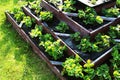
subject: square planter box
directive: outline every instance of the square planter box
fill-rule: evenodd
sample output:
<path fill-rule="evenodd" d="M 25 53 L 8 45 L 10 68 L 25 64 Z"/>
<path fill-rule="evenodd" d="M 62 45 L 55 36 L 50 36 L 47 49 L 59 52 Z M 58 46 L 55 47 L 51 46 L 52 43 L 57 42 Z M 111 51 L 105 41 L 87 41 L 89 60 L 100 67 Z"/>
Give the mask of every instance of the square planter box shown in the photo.
<path fill-rule="evenodd" d="M 44 0 L 42 0 L 41 5 L 43 7 L 47 10 L 52 12 L 55 16 L 65 22 L 70 26 L 74 27 L 73 30 L 79 32 L 81 32 L 83 36 L 89 35 L 91 38 L 95 38 L 94 37 L 97 33 L 101 33 L 106 31 L 107 29 L 108 31 L 108 27 L 106 27 L 110 25 L 114 22 L 113 21 L 109 21 L 108 23 L 107 20 L 105 24 L 104 22 L 104 24 L 99 26 L 94 26 L 98 28 L 92 29 L 87 29 L 87 26 L 81 25 L 81 22 L 76 20 L 78 19 L 76 18 L 72 19 L 72 18 L 64 14 L 64 13 L 53 6 L 49 4 L 49 3 Z"/>

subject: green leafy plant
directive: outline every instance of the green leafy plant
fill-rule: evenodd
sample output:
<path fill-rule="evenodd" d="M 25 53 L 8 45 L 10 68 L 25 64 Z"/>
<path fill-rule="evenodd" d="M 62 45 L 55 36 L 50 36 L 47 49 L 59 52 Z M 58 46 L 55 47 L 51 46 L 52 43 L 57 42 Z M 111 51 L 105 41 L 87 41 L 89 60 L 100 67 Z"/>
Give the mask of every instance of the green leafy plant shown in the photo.
<path fill-rule="evenodd" d="M 42 26 L 36 25 L 35 24 L 35 29 L 32 29 L 30 33 L 30 35 L 32 38 L 36 37 L 40 37 L 41 39 L 42 33 Z"/>
<path fill-rule="evenodd" d="M 120 52 L 119 54 L 120 50 L 120 44 L 119 43 L 114 47 L 113 47 L 112 51 L 112 55 L 113 59 L 111 61 L 113 65 L 114 69 L 118 69 L 120 66 L 120 57 L 119 59 L 120 55 Z"/>
<path fill-rule="evenodd" d="M 92 61 L 88 59 L 87 61 L 88 62 L 84 64 L 84 71 L 86 75 L 84 75 L 83 79 L 86 80 L 90 80 L 94 78 L 95 76 L 95 72 L 94 68 L 91 68 L 95 65 L 91 62 Z"/>
<path fill-rule="evenodd" d="M 120 8 L 120 0 L 116 0 L 116 6 Z"/>
<path fill-rule="evenodd" d="M 48 41 L 53 41 L 53 38 L 51 34 L 47 33 L 43 35 L 42 35 L 41 39 L 40 37 L 41 41 L 45 41 L 43 42 L 50 40 Z"/>
<path fill-rule="evenodd" d="M 80 41 L 81 37 L 80 36 L 80 32 L 75 32 L 75 33 L 70 35 L 71 39 L 75 40 L 76 41 Z"/>
<path fill-rule="evenodd" d="M 61 21 L 55 28 L 57 29 L 55 30 L 57 30 L 64 33 L 65 32 L 67 31 L 65 30 L 69 30 L 69 29 L 68 25 L 64 22 Z"/>
<path fill-rule="evenodd" d="M 46 52 L 52 57 L 53 57 L 54 60 L 60 59 L 63 55 L 63 53 L 66 49 L 66 47 L 65 46 L 61 46 L 60 41 L 61 40 L 59 40 L 52 42 L 48 40 L 47 41 L 43 42 L 45 41 L 41 41 L 39 45 L 44 47 L 45 48 L 45 52 Z"/>
<path fill-rule="evenodd" d="M 31 27 L 32 25 L 32 19 L 28 16 L 26 16 L 24 17 L 22 22 L 27 26 L 25 27 Z"/>
<path fill-rule="evenodd" d="M 85 11 L 81 10 L 78 10 L 78 17 L 83 20 L 83 22 L 87 25 L 91 25 L 95 23 L 102 24 L 103 23 L 103 19 L 99 16 L 97 16 L 97 14 L 93 8 L 86 7 Z"/>
<path fill-rule="evenodd" d="M 22 18 L 26 15 L 21 11 L 20 11 L 14 15 L 14 19 L 15 18 L 17 22 L 20 22 L 24 19 Z"/>
<path fill-rule="evenodd" d="M 91 0 L 90 3 L 93 4 L 97 4 L 95 3 L 99 0 Z"/>
<path fill-rule="evenodd" d="M 41 11 L 42 7 L 40 5 L 40 1 L 33 1 L 35 2 L 30 2 L 30 6 L 29 4 L 30 9 L 35 10 L 35 11 L 37 14 Z"/>
<path fill-rule="evenodd" d="M 95 72 L 94 68 L 91 68 L 95 65 L 90 61 L 92 60 L 87 60 L 87 61 L 86 65 L 85 63 L 83 67 L 80 63 L 81 62 L 81 58 L 77 55 L 76 54 L 75 58 L 70 58 L 72 57 L 65 59 L 67 60 L 63 63 L 62 67 L 63 65 L 62 75 L 67 74 L 69 76 L 74 76 L 78 78 L 79 77 L 85 80 L 90 80 L 94 78 L 95 76 Z"/>
<path fill-rule="evenodd" d="M 107 35 L 103 35 L 100 33 L 94 38 L 96 39 L 96 43 L 94 43 L 100 47 L 98 48 L 101 48 L 100 52 L 101 51 L 105 48 L 106 48 L 110 47 L 111 39 L 111 37 Z"/>
<path fill-rule="evenodd" d="M 81 77 L 82 78 L 84 76 L 83 71 L 83 67 L 79 64 L 81 61 L 80 57 L 77 55 L 76 54 L 75 58 L 67 58 L 65 62 L 64 62 L 62 66 L 63 66 L 63 68 L 62 75 L 67 74 L 69 76 Z"/>
<path fill-rule="evenodd" d="M 17 22 L 21 22 L 23 18 L 25 15 L 23 11 L 19 8 L 17 8 L 15 7 L 11 13 L 14 14 L 14 18 L 15 18 Z"/>
<path fill-rule="evenodd" d="M 41 11 L 40 14 L 40 16 L 39 16 L 42 21 L 51 21 L 53 18 L 53 14 L 51 12 L 47 11 Z"/>
<path fill-rule="evenodd" d="M 61 5 L 61 3 L 60 5 L 61 0 L 48 0 L 49 2 L 53 4 L 57 7 Z"/>
<path fill-rule="evenodd" d="M 120 14 L 120 10 L 119 12 L 120 9 L 118 8 L 111 8 L 107 9 L 103 9 L 102 11 L 103 15 L 107 16 L 108 17 L 118 17 Z"/>
<path fill-rule="evenodd" d="M 118 26 L 110 26 L 110 28 L 109 35 L 113 38 L 120 38 L 120 25 L 116 25 Z"/>
<path fill-rule="evenodd" d="M 102 65 L 96 69 L 96 74 L 100 80 L 112 80 L 110 75 L 109 72 L 109 66 L 106 64 L 104 64 Z"/>
<path fill-rule="evenodd" d="M 114 75 L 115 80 L 119 80 L 120 78 L 120 70 L 115 70 L 113 73 L 113 77 Z"/>
<path fill-rule="evenodd" d="M 99 47 L 95 44 L 91 42 L 90 42 L 89 38 L 85 38 L 81 39 L 81 41 L 79 45 L 77 45 L 78 49 L 79 49 L 83 52 L 99 52 Z"/>
<path fill-rule="evenodd" d="M 74 4 L 77 2 L 73 0 L 65 0 L 63 5 L 61 6 L 63 10 L 63 11 L 68 12 L 75 11 L 76 9 L 74 6 Z"/>

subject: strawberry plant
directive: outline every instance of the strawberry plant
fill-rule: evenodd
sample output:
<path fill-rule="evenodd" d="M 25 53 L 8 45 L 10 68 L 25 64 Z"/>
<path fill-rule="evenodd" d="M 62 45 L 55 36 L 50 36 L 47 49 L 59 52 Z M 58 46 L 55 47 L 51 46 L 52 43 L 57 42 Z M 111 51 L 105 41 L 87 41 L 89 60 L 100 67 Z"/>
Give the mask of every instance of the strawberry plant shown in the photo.
<path fill-rule="evenodd" d="M 15 8 L 14 7 L 13 12 L 10 13 L 14 14 L 14 18 L 16 19 L 17 22 L 23 21 L 22 20 L 25 15 L 21 9 L 19 8 Z"/>
<path fill-rule="evenodd" d="M 83 69 L 82 65 L 79 64 L 81 61 L 80 57 L 77 55 L 76 54 L 75 58 L 67 58 L 65 62 L 64 62 L 62 66 L 63 66 L 63 68 L 62 75 L 67 74 L 69 76 L 81 77 L 81 78 L 85 75 L 83 73 Z"/>
<path fill-rule="evenodd" d="M 109 72 L 109 66 L 106 64 L 104 64 L 102 65 L 96 69 L 96 75 L 98 76 L 99 80 L 112 80 L 110 75 Z"/>
<path fill-rule="evenodd" d="M 79 49 L 83 52 L 99 52 L 99 47 L 95 44 L 91 42 L 90 41 L 88 38 L 85 38 L 81 39 L 81 41 L 79 45 L 77 45 L 78 49 Z"/>
<path fill-rule="evenodd" d="M 95 72 L 94 68 L 91 68 L 95 65 L 91 62 L 92 61 L 88 59 L 86 64 L 84 64 L 84 71 L 86 75 L 84 75 L 83 79 L 86 80 L 90 80 L 94 78 L 95 76 Z"/>
<path fill-rule="evenodd" d="M 120 8 L 120 0 L 116 0 L 116 6 Z"/>
<path fill-rule="evenodd" d="M 43 35 L 42 35 L 41 39 L 40 37 L 41 41 L 45 41 L 43 42 L 50 40 L 48 41 L 53 41 L 53 38 L 51 34 L 47 33 Z"/>
<path fill-rule="evenodd" d="M 113 73 L 113 77 L 114 75 L 115 80 L 119 80 L 120 78 L 120 70 L 115 70 Z"/>
<path fill-rule="evenodd" d="M 42 7 L 40 5 L 40 1 L 33 1 L 35 2 L 30 2 L 29 8 L 35 11 L 37 14 L 41 11 Z"/>
<path fill-rule="evenodd" d="M 57 28 L 55 29 L 63 33 L 67 31 L 68 29 L 69 31 L 69 29 L 68 25 L 64 22 L 61 21 L 55 28 Z"/>
<path fill-rule="evenodd" d="M 90 3 L 93 4 L 97 4 L 95 3 L 99 0 L 91 0 Z"/>
<path fill-rule="evenodd" d="M 103 15 L 107 16 L 108 17 L 118 17 L 120 14 L 120 10 L 119 12 L 120 9 L 118 8 L 111 8 L 107 9 L 103 9 L 102 11 Z"/>
<path fill-rule="evenodd" d="M 35 29 L 32 29 L 30 33 L 30 35 L 32 38 L 37 37 L 41 37 L 42 35 L 42 26 L 36 25 L 35 24 Z"/>
<path fill-rule="evenodd" d="M 81 58 L 77 55 L 76 54 L 75 58 L 70 58 L 72 57 L 65 59 L 67 60 L 63 63 L 62 67 L 63 65 L 62 75 L 67 74 L 69 76 L 74 76 L 78 78 L 79 77 L 85 80 L 90 80 L 94 78 L 95 76 L 95 72 L 94 68 L 91 68 L 95 65 L 92 63 L 91 64 L 91 60 L 87 60 L 87 61 L 86 65 L 85 63 L 83 67 L 80 63 L 81 62 Z"/>
<path fill-rule="evenodd" d="M 110 26 L 110 28 L 109 35 L 113 38 L 120 38 L 119 35 L 120 37 L 120 25 L 116 25 L 118 26 Z"/>
<path fill-rule="evenodd" d="M 102 24 L 103 23 L 103 19 L 99 16 L 97 16 L 97 14 L 93 8 L 86 7 L 85 11 L 81 10 L 78 10 L 78 16 L 82 21 L 83 19 L 83 22 L 87 25 L 91 25 L 95 23 Z"/>
<path fill-rule="evenodd" d="M 120 66 L 120 52 L 119 54 L 120 50 L 120 44 L 118 44 L 113 48 L 112 53 L 112 55 L 113 59 L 111 61 L 113 65 L 114 69 L 118 69 Z"/>
<path fill-rule="evenodd" d="M 101 51 L 106 48 L 110 47 L 111 37 L 107 35 L 102 35 L 99 33 L 95 38 L 97 42 L 95 44 L 99 46 L 100 51 Z"/>
<path fill-rule="evenodd" d="M 19 22 L 22 21 L 24 16 L 26 15 L 21 11 L 20 11 L 14 15 L 14 17 L 18 23 Z"/>
<path fill-rule="evenodd" d="M 28 16 L 26 16 L 24 17 L 22 22 L 27 26 L 25 27 L 31 27 L 32 25 L 32 19 Z"/>
<path fill-rule="evenodd" d="M 53 57 L 54 60 L 60 59 L 63 55 L 63 53 L 66 49 L 66 47 L 65 46 L 61 46 L 60 41 L 61 40 L 59 40 L 52 42 L 48 40 L 47 41 L 43 42 L 45 41 L 41 41 L 39 45 L 44 47 L 45 48 L 45 52 L 46 52 L 52 57 Z"/>
<path fill-rule="evenodd" d="M 75 40 L 76 41 L 80 41 L 81 37 L 80 36 L 80 32 L 75 32 L 75 33 L 70 35 L 71 39 Z"/>
<path fill-rule="evenodd" d="M 75 11 L 76 9 L 74 6 L 75 3 L 77 3 L 73 0 L 65 0 L 63 5 L 61 6 L 63 10 L 63 11 L 68 12 Z"/>
<path fill-rule="evenodd" d="M 51 21 L 53 18 L 53 14 L 51 12 L 47 11 L 41 11 L 40 14 L 40 16 L 39 16 L 42 21 Z"/>

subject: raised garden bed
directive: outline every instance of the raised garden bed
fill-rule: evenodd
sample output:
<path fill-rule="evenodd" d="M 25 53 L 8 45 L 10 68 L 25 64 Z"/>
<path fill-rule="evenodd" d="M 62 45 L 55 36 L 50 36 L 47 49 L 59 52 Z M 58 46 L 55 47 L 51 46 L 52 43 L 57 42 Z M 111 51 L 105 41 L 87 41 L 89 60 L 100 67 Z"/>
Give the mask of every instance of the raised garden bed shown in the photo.
<path fill-rule="evenodd" d="M 76 47 L 78 45 L 76 44 L 80 44 L 77 42 L 77 43 L 71 40 L 73 39 L 70 38 L 70 34 L 72 34 L 76 32 L 76 30 L 74 30 L 75 28 L 66 24 L 69 28 L 67 31 L 62 33 L 56 30 L 56 26 L 58 26 L 61 21 L 61 19 L 60 19 L 54 15 L 53 19 L 51 20 L 53 21 L 45 21 L 39 20 L 38 22 L 43 24 L 40 24 L 46 27 L 52 31 L 58 36 L 60 36 L 60 37 L 63 41 L 64 42 L 73 50 L 74 50 L 74 53 L 77 53 L 81 56 L 85 63 L 87 63 L 84 61 L 88 61 L 86 60 L 91 59 L 95 65 L 99 65 L 97 64 L 101 63 L 106 59 L 108 58 L 106 57 L 110 57 L 108 56 L 112 49 L 111 50 L 112 47 L 102 51 L 98 53 L 99 52 L 94 52 L 90 53 L 92 52 L 87 53 L 87 54 L 83 52 Z M 32 11 L 27 9 L 27 7 L 23 7 L 23 11 L 27 14 L 25 15 L 31 16 L 31 17 L 36 19 L 37 20 L 40 18 L 38 17 L 33 14 L 35 12 L 31 13 Z M 83 35 L 82 31 L 81 33 L 80 31 L 81 35 Z M 106 58 L 104 58 L 105 56 Z"/>
<path fill-rule="evenodd" d="M 70 24 L 68 17 L 60 11 L 53 9 L 55 7 L 49 6 L 49 4 L 48 3 L 45 7 L 46 1 L 45 3 L 41 3 L 41 7 L 38 3 L 39 6 L 38 6 L 35 10 L 30 8 L 33 7 L 28 5 L 32 3 L 30 3 L 25 7 L 24 7 L 19 11 L 15 9 L 13 13 L 15 14 L 13 14 L 9 12 L 5 12 L 7 20 L 9 21 L 21 36 L 21 37 L 31 45 L 33 49 L 49 66 L 56 75 L 62 80 L 81 80 L 81 78 L 85 80 L 90 78 L 96 80 L 97 78 L 96 76 L 95 78 L 94 68 L 91 67 L 96 67 L 103 63 L 105 61 L 111 56 L 110 54 L 114 46 L 115 46 L 114 41 L 119 42 L 119 28 L 120 30 L 119 25 L 120 19 L 117 19 L 104 26 L 105 27 L 99 30 L 103 30 L 100 35 L 99 31 L 92 34 L 84 32 L 84 26 L 83 29 L 75 25 L 75 27 L 73 27 L 72 23 L 74 23 L 73 20 Z M 106 72 L 108 75 L 109 70 L 105 68 L 109 66 L 103 65 L 106 70 L 105 74 Z M 111 77 L 107 77 L 106 79 L 112 79 Z M 44 17 L 40 15 L 46 14 L 45 17 Z M 38 14 L 36 14 L 36 10 L 37 10 L 38 10 Z M 39 12 L 39 7 L 40 7 L 41 10 Z M 42 9 L 43 13 L 40 13 Z M 89 78 L 87 78 L 88 76 L 89 74 Z M 83 76 L 87 75 L 86 76 L 86 77 Z M 47 12 L 50 11 L 52 12 Z"/>
<path fill-rule="evenodd" d="M 42 0 L 41 5 L 43 7 L 49 11 L 50 11 L 54 14 L 55 14 L 57 18 L 59 18 L 64 21 L 70 26 L 74 26 L 75 30 L 76 31 L 81 32 L 83 36 L 87 35 L 91 35 L 89 36 L 93 37 L 98 33 L 103 32 L 107 30 L 107 27 L 105 26 L 108 26 L 114 22 L 112 21 L 108 21 L 108 22 L 105 20 L 104 19 L 103 24 L 99 25 L 98 25 L 93 28 L 89 27 L 91 28 L 87 28 L 91 25 L 84 25 L 84 22 L 83 24 L 82 19 L 80 19 L 82 20 L 78 19 L 78 15 L 77 17 L 72 16 L 72 18 L 64 14 L 64 12 L 58 10 L 53 6 L 49 4 L 49 3 L 44 0 Z M 94 24 L 96 24 L 95 22 Z"/>

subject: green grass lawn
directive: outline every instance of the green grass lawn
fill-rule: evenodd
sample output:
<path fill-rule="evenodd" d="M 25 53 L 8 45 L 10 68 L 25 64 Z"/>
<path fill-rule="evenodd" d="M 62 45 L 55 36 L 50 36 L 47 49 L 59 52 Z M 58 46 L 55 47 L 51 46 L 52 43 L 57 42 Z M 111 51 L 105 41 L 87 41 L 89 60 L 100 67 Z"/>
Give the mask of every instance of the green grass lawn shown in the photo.
<path fill-rule="evenodd" d="M 0 80 L 58 80 L 53 73 L 49 68 L 46 63 L 35 54 L 32 50 L 29 44 L 26 43 L 18 34 L 12 27 L 10 24 L 11 23 L 6 22 L 6 18 L 4 13 L 6 9 L 7 10 L 12 10 L 14 6 L 20 5 L 19 6 L 26 2 L 22 1 L 21 3 L 21 1 L 17 2 L 17 0 L 0 0 Z"/>

